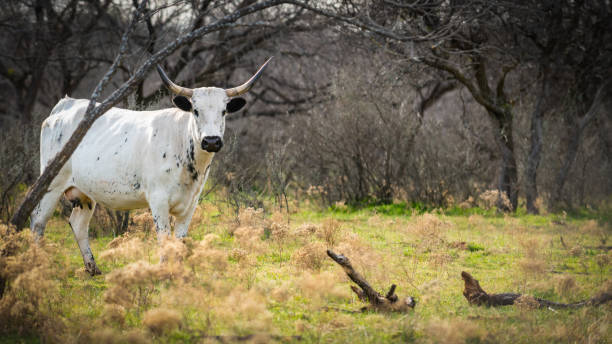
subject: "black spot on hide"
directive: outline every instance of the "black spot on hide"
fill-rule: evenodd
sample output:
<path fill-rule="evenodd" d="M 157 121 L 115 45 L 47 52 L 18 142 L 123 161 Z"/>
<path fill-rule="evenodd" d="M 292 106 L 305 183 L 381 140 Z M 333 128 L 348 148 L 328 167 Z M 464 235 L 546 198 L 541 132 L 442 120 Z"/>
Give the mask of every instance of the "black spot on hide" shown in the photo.
<path fill-rule="evenodd" d="M 188 156 L 192 162 L 195 161 L 194 148 L 194 144 L 192 139 L 190 137 L 189 147 Z"/>
<path fill-rule="evenodd" d="M 57 141 L 57 142 L 61 142 L 61 140 L 63 135 L 64 134 L 60 133 L 58 138 Z"/>
<path fill-rule="evenodd" d="M 199 175 L 197 170 L 196 170 L 194 166 L 190 161 L 187 165 L 187 167 L 190 173 L 192 178 L 194 181 L 197 180 Z"/>
<path fill-rule="evenodd" d="M 163 154 L 163 158 L 166 158 L 166 153 L 164 152 Z"/>
<path fill-rule="evenodd" d="M 101 160 L 100 159 L 100 157 L 97 157 L 97 161 Z"/>

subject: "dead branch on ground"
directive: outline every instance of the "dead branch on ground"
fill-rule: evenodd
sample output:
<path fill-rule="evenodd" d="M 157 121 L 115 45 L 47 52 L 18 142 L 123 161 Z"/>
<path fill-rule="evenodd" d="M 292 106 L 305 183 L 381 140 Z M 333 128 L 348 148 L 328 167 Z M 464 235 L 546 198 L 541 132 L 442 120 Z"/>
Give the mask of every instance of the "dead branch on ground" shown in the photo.
<path fill-rule="evenodd" d="M 512 305 L 524 295 L 512 293 L 490 294 L 486 293 L 480 286 L 478 280 L 474 279 L 470 274 L 464 271 L 461 276 L 465 283 L 463 294 L 470 304 L 481 306 L 481 305 L 497 307 L 498 306 Z M 611 300 L 612 300 L 612 290 L 608 290 L 590 299 L 574 303 L 567 304 L 555 302 L 537 298 L 533 298 L 537 303 L 539 308 L 549 307 L 552 308 L 579 308 L 585 306 L 598 306 Z"/>
<path fill-rule="evenodd" d="M 414 308 L 416 304 L 414 298 L 409 296 L 401 300 L 395 293 L 396 285 L 392 284 L 385 297 L 375 290 L 370 285 L 352 266 L 349 259 L 345 256 L 341 254 L 339 255 L 328 249 L 327 251 L 328 256 L 341 266 L 352 281 L 358 285 L 361 289 L 351 285 L 351 288 L 357 295 L 360 300 L 371 303 L 370 305 L 362 308 L 362 311 L 373 310 L 391 312 L 406 312 Z"/>

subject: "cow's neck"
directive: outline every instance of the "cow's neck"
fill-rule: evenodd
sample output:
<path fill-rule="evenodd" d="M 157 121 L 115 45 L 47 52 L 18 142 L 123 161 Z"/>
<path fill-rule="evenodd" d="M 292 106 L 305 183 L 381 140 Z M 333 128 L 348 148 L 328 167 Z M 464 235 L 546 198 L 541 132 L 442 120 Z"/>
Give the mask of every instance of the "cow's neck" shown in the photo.
<path fill-rule="evenodd" d="M 194 181 L 203 181 L 206 170 L 210 164 L 215 153 L 210 153 L 203 150 L 201 148 L 199 140 L 199 135 L 196 122 L 194 118 L 191 118 L 189 122 L 188 131 L 188 135 L 186 135 L 186 141 L 185 145 L 186 149 L 187 170 Z"/>

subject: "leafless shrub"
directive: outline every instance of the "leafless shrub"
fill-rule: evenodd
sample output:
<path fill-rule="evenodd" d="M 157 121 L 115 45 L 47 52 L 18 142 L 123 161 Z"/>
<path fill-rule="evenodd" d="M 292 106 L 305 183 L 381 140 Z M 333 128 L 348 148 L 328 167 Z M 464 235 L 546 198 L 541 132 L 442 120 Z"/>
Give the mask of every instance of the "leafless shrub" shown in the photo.
<path fill-rule="evenodd" d="M 447 222 L 442 220 L 435 215 L 426 212 L 425 214 L 416 216 L 408 225 L 408 231 L 419 239 L 421 247 L 426 250 L 430 250 L 438 245 L 442 244 L 445 240 L 445 231 L 449 228 L 450 224 Z"/>
<path fill-rule="evenodd" d="M 497 208 L 500 203 L 504 209 L 512 209 L 510 201 L 506 193 L 502 192 L 498 190 L 488 190 L 478 195 L 478 204 L 481 208 L 486 209 L 493 209 Z"/>
<path fill-rule="evenodd" d="M 106 304 L 102 313 L 105 320 L 110 323 L 115 323 L 121 325 L 123 325 L 125 321 L 126 311 L 124 307 L 120 305 L 114 304 Z"/>
<path fill-rule="evenodd" d="M 296 250 L 291 257 L 291 260 L 294 265 L 301 269 L 319 270 L 322 266 L 327 257 L 326 254 L 326 247 L 323 243 L 316 241 L 307 244 Z"/>
<path fill-rule="evenodd" d="M 147 311 L 144 315 L 142 321 L 143 325 L 147 327 L 150 331 L 159 336 L 164 333 L 169 332 L 179 327 L 181 323 L 181 315 L 177 311 L 169 309 L 161 308 L 156 308 Z"/>
<path fill-rule="evenodd" d="M 329 248 L 333 248 L 337 243 L 342 230 L 340 222 L 332 218 L 324 220 L 322 226 L 317 229 L 316 235 L 321 239 L 326 242 Z"/>
<path fill-rule="evenodd" d="M 51 255 L 47 251 L 44 243 L 35 244 L 30 231 L 24 231 L 17 233 L 4 224 L 0 224 L 0 278 L 5 284 L 0 303 L 0 333 L 40 334 L 58 342 L 65 330 L 65 326 L 58 316 L 61 312 L 61 300 L 58 282 L 53 278 L 58 275 L 54 268 Z"/>
<path fill-rule="evenodd" d="M 317 273 L 306 271 L 301 276 L 301 278 L 298 282 L 298 286 L 303 294 L 308 298 L 313 308 L 320 307 L 323 302 L 327 302 L 328 299 L 345 300 L 350 299 L 352 296 L 350 289 L 346 286 L 338 283 L 341 275 L 335 274 L 329 271 L 325 271 Z"/>
<path fill-rule="evenodd" d="M 223 299 L 216 311 L 216 314 L 237 333 L 252 332 L 261 332 L 267 330 L 271 325 L 272 315 L 266 308 L 267 304 L 265 298 L 258 292 L 254 289 L 246 290 L 237 288 L 232 290 L 228 296 Z"/>
<path fill-rule="evenodd" d="M 114 271 L 107 275 L 106 279 L 109 284 L 109 287 L 104 294 L 104 302 L 120 305 L 128 309 L 135 308 L 140 311 L 147 308 L 151 305 L 152 298 L 157 289 L 155 288 L 162 282 L 172 280 L 180 276 L 180 271 L 172 270 L 175 268 L 169 264 L 163 264 L 153 265 L 144 261 L 137 261 Z"/>
<path fill-rule="evenodd" d="M 145 244 L 141 238 L 130 236 L 129 234 L 125 234 L 114 239 L 107 245 L 108 249 L 101 252 L 99 256 L 101 260 L 107 260 L 115 262 L 119 260 L 127 261 L 128 260 L 133 260 L 139 258 L 145 250 Z"/>

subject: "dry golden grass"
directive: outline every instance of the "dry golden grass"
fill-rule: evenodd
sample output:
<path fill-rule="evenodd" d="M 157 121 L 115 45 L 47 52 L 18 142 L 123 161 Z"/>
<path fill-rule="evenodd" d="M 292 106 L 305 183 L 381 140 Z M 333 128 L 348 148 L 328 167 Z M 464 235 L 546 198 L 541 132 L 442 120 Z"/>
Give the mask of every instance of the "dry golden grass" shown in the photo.
<path fill-rule="evenodd" d="M 459 344 L 469 342 L 479 342 L 485 338 L 486 331 L 482 329 L 475 323 L 471 321 L 458 319 L 459 320 L 434 319 L 426 324 L 425 332 L 428 336 L 427 341 L 431 343 L 438 343 Z"/>
<path fill-rule="evenodd" d="M 164 332 L 168 332 L 178 328 L 181 323 L 181 317 L 180 313 L 175 310 L 162 308 L 156 308 L 147 311 L 144 315 L 142 321 L 143 325 L 156 335 L 160 335 L 164 333 Z"/>
<path fill-rule="evenodd" d="M 5 235 L 6 229 L 0 226 L 0 250 L 12 251 L 10 260 L 0 256 L 0 274 L 9 278 L 6 296 L 0 300 L 0 334 L 43 337 L 52 342 L 135 343 L 162 342 L 229 342 L 247 334 L 252 341 L 292 341 L 298 334 L 303 342 L 406 342 L 429 343 L 498 342 L 609 342 L 612 310 L 607 306 L 577 311 L 533 309 L 532 298 L 525 296 L 516 307 L 492 308 L 469 306 L 461 294 L 463 286 L 458 273 L 464 270 L 474 274 L 488 292 L 518 292 L 563 302 L 575 302 L 594 295 L 602 289 L 610 289 L 610 256 L 604 251 L 587 248 L 598 245 L 605 226 L 584 221 L 561 226 L 547 225 L 549 218 L 537 218 L 538 227 L 519 217 L 486 216 L 454 217 L 428 213 L 406 217 L 392 217 L 373 213 L 324 215 L 302 212 L 289 216 L 277 212 L 266 218 L 261 210 L 247 209 L 240 212 L 240 221 L 227 221 L 229 215 L 211 216 L 201 209 L 189 237 L 183 240 L 168 239 L 160 247 L 154 235 L 146 235 L 141 224 L 134 224 L 128 233 L 118 238 L 92 238 L 92 249 L 104 274 L 95 278 L 81 272 L 82 261 L 67 224 L 59 220 L 52 220 L 42 245 L 34 245 L 28 231 L 15 235 Z M 329 247 L 348 256 L 357 270 L 379 291 L 384 293 L 393 282 L 398 285 L 398 294 L 415 296 L 418 304 L 414 312 L 402 315 L 350 313 L 364 306 L 349 289 L 350 282 L 342 269 L 325 256 Z M 569 247 L 578 246 L 580 253 L 574 256 L 559 241 L 560 233 Z M 483 247 L 477 250 L 466 249 L 469 243 L 477 243 Z"/>
<path fill-rule="evenodd" d="M 291 262 L 297 267 L 305 270 L 309 269 L 314 270 L 319 270 L 322 266 L 327 257 L 326 254 L 326 245 L 320 242 L 317 241 L 308 243 L 295 251 L 291 257 Z"/>

